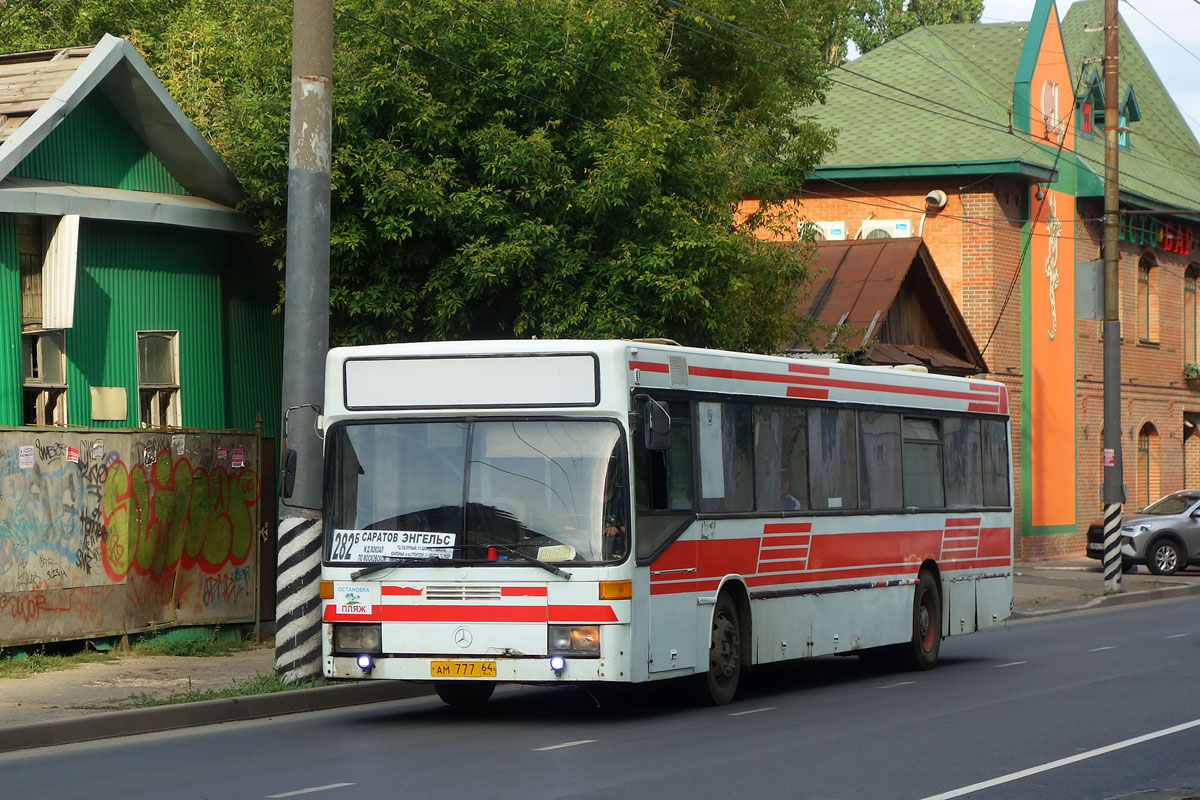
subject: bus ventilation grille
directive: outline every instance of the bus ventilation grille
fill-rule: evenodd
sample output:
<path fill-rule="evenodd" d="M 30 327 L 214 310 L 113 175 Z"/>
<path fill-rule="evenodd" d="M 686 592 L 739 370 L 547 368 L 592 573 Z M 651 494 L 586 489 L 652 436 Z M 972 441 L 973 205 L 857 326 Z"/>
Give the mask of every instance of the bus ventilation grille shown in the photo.
<path fill-rule="evenodd" d="M 443 586 L 431 585 L 426 588 L 425 597 L 426 601 L 449 602 L 466 602 L 501 601 L 501 588 L 497 586 L 475 585 L 447 585 Z"/>

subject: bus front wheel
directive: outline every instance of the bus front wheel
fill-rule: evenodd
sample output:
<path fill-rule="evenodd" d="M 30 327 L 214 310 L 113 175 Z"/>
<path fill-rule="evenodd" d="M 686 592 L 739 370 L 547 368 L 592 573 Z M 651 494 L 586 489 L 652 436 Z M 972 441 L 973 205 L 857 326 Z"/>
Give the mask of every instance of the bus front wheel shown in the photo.
<path fill-rule="evenodd" d="M 741 636 L 740 632 L 741 626 L 737 607 L 727 592 L 719 595 L 714 609 L 711 626 L 708 671 L 703 675 L 697 676 L 699 700 L 710 705 L 724 705 L 730 703 L 735 696 L 740 678 L 742 659 Z"/>
<path fill-rule="evenodd" d="M 448 705 L 455 707 L 472 707 L 482 705 L 490 699 L 495 687 L 495 683 L 491 681 L 435 681 L 434 685 L 439 698 Z"/>

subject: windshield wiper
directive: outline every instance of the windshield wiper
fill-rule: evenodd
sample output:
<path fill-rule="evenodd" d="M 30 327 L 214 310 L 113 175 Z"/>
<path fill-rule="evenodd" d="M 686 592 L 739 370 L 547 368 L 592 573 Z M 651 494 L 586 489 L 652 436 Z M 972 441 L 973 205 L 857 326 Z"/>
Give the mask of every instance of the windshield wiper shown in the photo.
<path fill-rule="evenodd" d="M 560 568 L 529 555 L 521 552 L 514 548 L 507 545 L 495 543 L 496 544 L 475 544 L 465 545 L 462 547 L 487 548 L 495 548 L 515 556 L 527 562 L 535 565 L 547 571 L 560 576 L 568 580 L 571 578 L 571 574 Z"/>
<path fill-rule="evenodd" d="M 429 557 L 407 557 L 391 559 L 377 563 L 359 570 L 350 575 L 351 580 L 357 580 L 368 575 L 385 570 L 394 568 L 408 564 L 438 562 L 444 560 L 439 556 L 431 556 Z"/>

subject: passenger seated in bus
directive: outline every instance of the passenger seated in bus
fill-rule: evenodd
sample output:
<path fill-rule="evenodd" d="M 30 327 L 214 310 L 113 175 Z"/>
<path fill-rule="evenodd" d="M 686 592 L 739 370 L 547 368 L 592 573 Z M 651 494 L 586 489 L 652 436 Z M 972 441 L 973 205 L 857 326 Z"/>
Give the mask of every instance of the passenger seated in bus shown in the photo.
<path fill-rule="evenodd" d="M 791 494 L 790 479 L 786 472 L 781 478 L 781 488 L 780 509 L 785 510 L 799 510 L 803 508 L 801 501 Z"/>

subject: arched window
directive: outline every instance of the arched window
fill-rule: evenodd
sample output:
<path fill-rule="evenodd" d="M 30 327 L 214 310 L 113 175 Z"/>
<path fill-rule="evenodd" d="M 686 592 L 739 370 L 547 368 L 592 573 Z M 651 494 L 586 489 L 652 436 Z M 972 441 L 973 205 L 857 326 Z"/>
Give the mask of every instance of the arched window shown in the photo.
<path fill-rule="evenodd" d="M 1195 364 L 1200 363 L 1197 344 L 1200 339 L 1200 330 L 1198 330 L 1198 322 L 1200 315 L 1197 303 L 1197 277 L 1200 272 L 1200 266 L 1193 264 L 1187 268 L 1184 277 L 1183 317 L 1183 359 L 1185 364 Z"/>
<path fill-rule="evenodd" d="M 1148 422 L 1143 425 L 1138 434 L 1137 445 L 1137 477 L 1135 502 L 1138 508 L 1144 508 L 1160 496 L 1158 468 L 1158 435 L 1155 426 Z"/>
<path fill-rule="evenodd" d="M 1152 256 L 1145 254 L 1139 259 L 1137 277 L 1137 328 L 1139 342 L 1157 342 L 1159 335 L 1158 305 L 1157 292 L 1158 271 Z"/>

